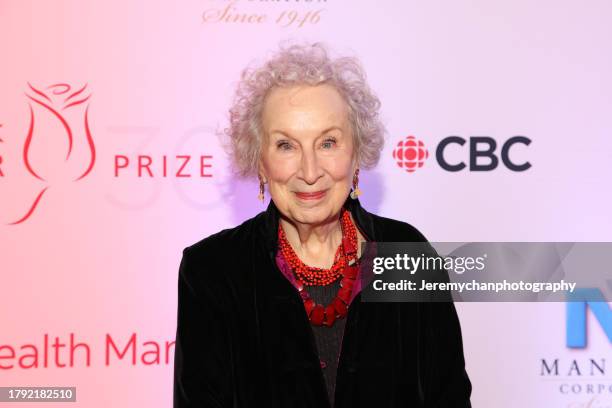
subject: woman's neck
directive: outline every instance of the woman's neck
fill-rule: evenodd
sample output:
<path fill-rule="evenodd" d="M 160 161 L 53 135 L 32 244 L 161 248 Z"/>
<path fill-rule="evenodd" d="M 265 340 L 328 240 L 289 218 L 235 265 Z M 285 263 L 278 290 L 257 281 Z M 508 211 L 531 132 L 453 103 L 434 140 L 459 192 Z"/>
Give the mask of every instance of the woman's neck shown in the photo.
<path fill-rule="evenodd" d="M 301 261 L 309 266 L 329 269 L 332 266 L 335 256 L 337 250 L 342 241 L 342 231 L 339 215 L 328 222 L 315 225 L 296 223 L 290 221 L 282 216 L 279 221 L 281 224 L 287 240 Z"/>
<path fill-rule="evenodd" d="M 307 224 L 294 223 L 283 217 L 279 220 L 285 233 L 286 238 L 297 255 L 302 262 L 309 266 L 328 269 L 332 266 L 338 246 L 341 244 L 342 236 L 340 217 L 338 216 L 329 222 L 315 226 Z M 357 256 L 361 257 L 361 243 L 366 241 L 365 236 L 364 238 L 357 227 Z M 352 223 L 357 226 L 352 216 L 349 211 Z"/>

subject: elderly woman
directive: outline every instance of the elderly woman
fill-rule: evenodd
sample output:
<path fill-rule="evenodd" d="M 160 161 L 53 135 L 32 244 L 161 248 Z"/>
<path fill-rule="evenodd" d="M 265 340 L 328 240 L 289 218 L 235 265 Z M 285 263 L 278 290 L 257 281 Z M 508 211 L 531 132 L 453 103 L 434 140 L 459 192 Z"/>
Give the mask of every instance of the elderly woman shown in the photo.
<path fill-rule="evenodd" d="M 384 140 L 384 128 L 378 117 L 380 102 L 367 85 L 360 65 L 354 58 L 331 58 L 322 44 L 285 46 L 263 66 L 244 70 L 226 132 L 236 172 L 241 176 L 259 176 L 259 199 L 263 201 L 267 184 L 271 199 L 265 211 L 233 228 L 224 229 L 184 249 L 180 266 L 178 289 L 178 314 L 174 374 L 174 407 L 470 407 L 471 384 L 465 371 L 460 326 L 453 303 L 361 303 L 357 274 L 362 241 L 426 241 L 423 235 L 410 224 L 369 213 L 359 204 L 359 168 L 371 168 L 377 163 Z"/>

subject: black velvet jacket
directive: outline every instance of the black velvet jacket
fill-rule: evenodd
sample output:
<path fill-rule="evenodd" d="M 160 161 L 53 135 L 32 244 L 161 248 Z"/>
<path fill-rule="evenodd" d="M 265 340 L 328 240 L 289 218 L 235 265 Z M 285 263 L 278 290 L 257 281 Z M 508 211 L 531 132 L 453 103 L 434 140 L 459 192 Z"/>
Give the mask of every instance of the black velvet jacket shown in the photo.
<path fill-rule="evenodd" d="M 178 278 L 178 310 L 174 368 L 174 407 L 253 407 L 280 408 L 303 407 L 324 408 L 330 405 L 311 327 L 298 292 L 275 265 L 279 211 L 271 200 L 267 210 L 233 228 L 220 231 L 184 249 Z M 338 366 L 335 399 L 335 408 L 438 407 L 470 407 L 471 384 L 465 369 L 460 325 L 453 303 L 387 303 L 361 302 L 359 293 L 350 303 Z M 425 237 L 415 228 L 407 223 L 375 215 L 362 208 L 359 201 L 347 198 L 345 205 L 351 212 L 357 225 L 369 241 L 396 242 L 425 241 Z"/>

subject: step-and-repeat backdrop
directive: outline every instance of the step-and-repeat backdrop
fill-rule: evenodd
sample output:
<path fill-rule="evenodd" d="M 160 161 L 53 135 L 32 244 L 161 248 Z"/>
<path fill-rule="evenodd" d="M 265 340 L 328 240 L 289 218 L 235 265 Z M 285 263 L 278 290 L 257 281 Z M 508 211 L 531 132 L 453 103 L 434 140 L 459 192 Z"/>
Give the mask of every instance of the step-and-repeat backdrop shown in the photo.
<path fill-rule="evenodd" d="M 284 40 L 324 41 L 336 54 L 357 56 L 365 67 L 369 83 L 382 101 L 382 113 L 389 135 L 378 167 L 361 175 L 362 203 L 368 211 L 414 224 L 431 241 L 612 241 L 612 171 L 612 4 L 602 1 L 487 2 L 315 1 L 0 1 L 0 386 L 75 386 L 78 407 L 171 406 L 178 268 L 183 248 L 221 229 L 235 226 L 266 208 L 257 198 L 258 184 L 233 179 L 216 132 L 227 125 L 227 110 L 243 67 L 267 59 Z M 472 382 L 474 407 L 603 407 L 612 405 L 612 361 L 609 314 L 587 315 L 585 347 L 567 347 L 568 321 L 565 303 L 458 303 L 468 371 Z M 408 166 L 396 157 L 413 143 L 423 152 Z M 477 149 L 490 152 L 478 158 Z"/>

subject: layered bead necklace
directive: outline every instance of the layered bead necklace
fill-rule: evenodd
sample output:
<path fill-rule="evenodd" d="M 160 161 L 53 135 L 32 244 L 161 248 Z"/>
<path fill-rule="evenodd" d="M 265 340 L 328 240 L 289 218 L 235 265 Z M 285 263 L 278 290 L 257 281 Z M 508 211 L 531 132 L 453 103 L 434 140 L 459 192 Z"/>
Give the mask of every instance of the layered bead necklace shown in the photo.
<path fill-rule="evenodd" d="M 315 325 L 321 325 L 332 326 L 336 320 L 343 317 L 347 314 L 348 308 L 358 271 L 357 252 L 357 231 L 351 220 L 349 212 L 343 207 L 340 218 L 342 233 L 342 241 L 336 252 L 333 265 L 328 269 L 308 266 L 301 261 L 289 243 L 280 222 L 278 229 L 278 240 L 281 254 L 294 273 L 296 280 L 296 285 L 301 297 L 310 322 Z M 339 291 L 331 302 L 326 306 L 316 303 L 306 291 L 305 286 L 321 285 L 325 286 L 336 281 L 341 276 Z"/>

